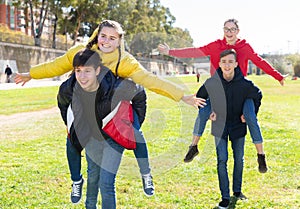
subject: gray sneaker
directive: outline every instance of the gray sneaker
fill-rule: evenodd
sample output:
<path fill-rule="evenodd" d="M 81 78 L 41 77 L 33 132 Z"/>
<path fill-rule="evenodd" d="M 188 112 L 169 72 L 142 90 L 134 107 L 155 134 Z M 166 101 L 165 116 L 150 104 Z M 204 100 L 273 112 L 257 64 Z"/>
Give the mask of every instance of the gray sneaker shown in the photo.
<path fill-rule="evenodd" d="M 143 188 L 145 195 L 149 197 L 154 195 L 154 189 L 155 191 L 154 187 L 152 177 L 150 173 L 149 174 L 143 175 L 142 176 Z"/>
<path fill-rule="evenodd" d="M 199 154 L 198 148 L 197 145 L 190 145 L 189 148 L 188 152 L 185 157 L 184 160 L 184 162 L 191 162 L 194 158 L 195 157 Z"/>
<path fill-rule="evenodd" d="M 245 200 L 248 198 L 241 192 L 234 192 L 233 194 L 235 198 L 239 199 L 240 200 Z"/>
<path fill-rule="evenodd" d="M 84 181 L 83 177 L 80 181 L 74 182 L 73 181 L 72 187 L 71 198 L 71 202 L 74 204 L 78 204 L 80 202 L 82 195 L 82 190 Z"/>

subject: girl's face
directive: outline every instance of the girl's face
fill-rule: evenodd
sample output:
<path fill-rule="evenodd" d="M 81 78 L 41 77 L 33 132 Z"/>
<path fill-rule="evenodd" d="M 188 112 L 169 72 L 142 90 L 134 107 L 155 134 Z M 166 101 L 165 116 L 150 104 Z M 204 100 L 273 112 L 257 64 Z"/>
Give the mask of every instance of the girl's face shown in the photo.
<path fill-rule="evenodd" d="M 237 36 L 239 32 L 239 30 L 235 24 L 236 23 L 231 22 L 227 22 L 224 26 L 223 30 L 224 32 L 224 36 L 227 42 L 227 43 L 232 45 L 235 44 L 236 40 L 237 40 Z"/>
<path fill-rule="evenodd" d="M 75 73 L 76 79 L 77 81 L 84 91 L 91 92 L 96 91 L 98 87 L 98 83 L 97 76 L 100 72 L 100 67 L 96 68 L 98 69 L 93 69 L 95 68 L 91 66 L 80 66 L 76 68 L 75 69 Z"/>
<path fill-rule="evenodd" d="M 113 27 L 103 27 L 99 34 L 98 35 L 98 46 L 101 51 L 105 53 L 110 53 L 114 51 L 120 44 L 120 36 Z"/>

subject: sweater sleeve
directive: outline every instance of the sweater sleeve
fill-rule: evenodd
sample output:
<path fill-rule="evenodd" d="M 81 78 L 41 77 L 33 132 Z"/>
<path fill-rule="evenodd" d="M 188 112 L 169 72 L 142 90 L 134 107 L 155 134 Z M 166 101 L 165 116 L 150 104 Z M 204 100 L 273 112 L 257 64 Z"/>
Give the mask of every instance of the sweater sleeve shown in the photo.
<path fill-rule="evenodd" d="M 180 86 L 165 79 L 161 78 L 146 70 L 133 56 L 129 55 L 125 57 L 124 57 L 120 63 L 118 70 L 118 74 L 120 77 L 127 78 L 131 78 L 135 83 L 139 84 L 148 89 L 154 92 L 172 99 L 176 101 L 180 101 L 184 94 L 184 88 Z"/>
<path fill-rule="evenodd" d="M 49 62 L 44 63 L 34 66 L 30 69 L 30 76 L 35 79 L 49 78 L 62 75 L 72 70 L 73 68 L 73 59 L 75 55 L 80 49 L 84 48 L 84 45 L 78 45 L 71 48 L 63 55 Z"/>
<path fill-rule="evenodd" d="M 132 100 L 132 104 L 133 108 L 136 112 L 138 116 L 139 120 L 139 123 L 141 127 L 145 119 L 146 115 L 146 109 L 147 105 L 146 101 L 147 101 L 146 93 L 142 86 L 137 85 L 137 89 L 136 93 L 133 98 Z"/>
<path fill-rule="evenodd" d="M 249 58 L 253 63 L 267 74 L 270 75 L 277 80 L 280 81 L 283 79 L 283 75 L 273 67 L 264 59 L 256 53 L 254 51 L 250 45 L 248 45 L 249 55 L 250 56 Z"/>
<path fill-rule="evenodd" d="M 183 48 L 177 49 L 173 49 L 169 50 L 169 55 L 172 56 L 182 58 L 195 58 L 199 57 L 208 56 L 209 55 L 210 47 L 211 49 L 211 44 L 209 44 L 204 46 L 196 48 L 196 47 Z"/>

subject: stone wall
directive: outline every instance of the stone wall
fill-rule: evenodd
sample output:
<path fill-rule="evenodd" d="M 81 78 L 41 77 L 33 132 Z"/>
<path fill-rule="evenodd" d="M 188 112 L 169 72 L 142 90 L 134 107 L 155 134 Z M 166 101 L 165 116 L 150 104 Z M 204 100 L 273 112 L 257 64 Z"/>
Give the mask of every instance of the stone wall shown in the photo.
<path fill-rule="evenodd" d="M 0 72 L 4 72 L 4 70 L 7 64 L 12 68 L 13 72 L 28 72 L 31 67 L 38 64 L 50 61 L 54 59 L 59 56 L 63 55 L 66 51 L 60 50 L 40 47 L 15 44 L 0 42 Z M 138 58 L 138 61 L 149 71 L 160 76 L 182 74 L 187 74 L 185 73 L 193 74 L 191 73 L 197 69 L 185 66 L 181 63 L 176 63 L 169 61 L 165 61 L 157 59 L 143 58 Z"/>
<path fill-rule="evenodd" d="M 39 47 L 22 45 L 6 43 L 0 42 L 0 73 L 5 68 L 8 63 L 12 68 L 14 72 L 28 72 L 31 66 L 35 65 L 52 60 L 57 57 L 63 55 L 66 51 L 53 49 Z"/>

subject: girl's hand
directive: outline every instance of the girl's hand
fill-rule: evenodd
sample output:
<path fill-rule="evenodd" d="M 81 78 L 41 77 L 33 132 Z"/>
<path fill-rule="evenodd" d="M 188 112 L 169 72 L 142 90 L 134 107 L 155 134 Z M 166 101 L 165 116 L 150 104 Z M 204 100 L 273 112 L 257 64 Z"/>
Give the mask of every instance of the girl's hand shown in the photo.
<path fill-rule="evenodd" d="M 26 85 L 24 84 L 26 83 L 32 79 L 29 73 L 16 73 L 15 79 L 14 80 L 16 84 L 22 83 L 22 86 Z"/>
<path fill-rule="evenodd" d="M 169 53 L 170 48 L 169 47 L 165 42 L 164 44 L 160 44 L 158 45 L 158 49 L 161 54 L 168 55 Z"/>
<path fill-rule="evenodd" d="M 180 99 L 187 104 L 188 104 L 197 108 L 199 107 L 197 106 L 201 107 L 204 107 L 206 104 L 206 99 L 200 98 L 198 98 L 194 95 L 185 95 Z"/>

